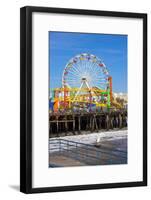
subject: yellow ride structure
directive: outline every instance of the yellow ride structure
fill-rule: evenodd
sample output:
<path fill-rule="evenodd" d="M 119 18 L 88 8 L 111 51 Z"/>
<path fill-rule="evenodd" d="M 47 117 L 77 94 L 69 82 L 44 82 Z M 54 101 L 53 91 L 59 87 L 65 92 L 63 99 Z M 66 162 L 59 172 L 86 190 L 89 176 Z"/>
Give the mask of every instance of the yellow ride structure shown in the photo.
<path fill-rule="evenodd" d="M 86 107 L 90 112 L 92 109 L 92 107 L 96 106 L 96 109 L 100 107 L 100 108 L 105 107 L 110 108 L 111 104 L 112 96 L 112 92 L 111 87 L 109 87 L 105 90 L 100 89 L 96 87 L 94 87 L 90 88 L 88 84 L 86 79 L 84 79 L 83 78 L 82 83 L 80 88 L 68 88 L 70 87 L 58 88 L 52 89 L 51 92 L 53 94 L 54 104 L 54 108 L 53 106 L 54 112 L 58 112 L 58 110 L 67 109 L 81 108 L 85 109 Z M 109 77 L 109 85 L 112 86 L 112 79 L 113 78 Z"/>

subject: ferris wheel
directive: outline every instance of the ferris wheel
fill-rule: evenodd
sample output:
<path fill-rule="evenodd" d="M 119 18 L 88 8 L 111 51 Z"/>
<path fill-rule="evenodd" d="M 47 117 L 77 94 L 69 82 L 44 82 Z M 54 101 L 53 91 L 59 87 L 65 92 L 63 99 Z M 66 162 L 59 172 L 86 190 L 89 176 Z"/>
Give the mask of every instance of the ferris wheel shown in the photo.
<path fill-rule="evenodd" d="M 71 59 L 69 61 L 65 67 L 63 72 L 62 79 L 62 87 L 75 88 L 80 88 L 84 81 L 84 83 L 88 86 L 86 87 L 92 88 L 96 87 L 99 89 L 106 90 L 108 86 L 108 81 L 109 73 L 107 68 L 101 59 L 100 59 L 94 55 L 86 53 L 82 53 L 82 54 L 77 55 Z"/>

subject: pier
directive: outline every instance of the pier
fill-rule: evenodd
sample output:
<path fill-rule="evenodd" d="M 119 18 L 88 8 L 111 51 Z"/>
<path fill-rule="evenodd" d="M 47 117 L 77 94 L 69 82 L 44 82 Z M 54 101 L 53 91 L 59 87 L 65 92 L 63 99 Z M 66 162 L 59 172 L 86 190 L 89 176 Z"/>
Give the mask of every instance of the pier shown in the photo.
<path fill-rule="evenodd" d="M 122 110 L 122 111 L 103 112 L 99 112 L 83 113 L 85 112 L 79 113 L 50 113 L 49 116 L 49 137 L 64 136 L 72 133 L 73 134 L 79 134 L 83 131 L 97 132 L 98 131 L 102 129 L 103 129 L 107 130 L 117 128 L 115 129 L 120 129 L 126 127 L 127 127 L 127 111 Z"/>

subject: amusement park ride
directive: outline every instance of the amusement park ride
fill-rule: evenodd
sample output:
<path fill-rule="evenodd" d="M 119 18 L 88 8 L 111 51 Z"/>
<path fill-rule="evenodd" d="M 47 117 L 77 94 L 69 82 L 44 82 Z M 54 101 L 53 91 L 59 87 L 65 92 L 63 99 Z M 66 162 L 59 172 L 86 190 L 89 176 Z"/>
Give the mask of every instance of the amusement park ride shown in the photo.
<path fill-rule="evenodd" d="M 100 111 L 105 109 L 108 110 L 112 107 L 115 106 L 120 108 L 120 104 L 116 103 L 113 98 L 112 93 L 112 78 L 109 74 L 108 70 L 106 66 L 102 61 L 102 60 L 95 56 L 95 55 L 85 53 L 78 55 L 71 59 L 67 64 L 64 69 L 62 77 L 62 86 L 59 88 L 50 89 L 50 111 L 54 113 L 62 112 L 66 111 L 66 112 L 70 111 L 74 112 L 79 111 L 86 111 L 88 112 L 100 110 Z"/>

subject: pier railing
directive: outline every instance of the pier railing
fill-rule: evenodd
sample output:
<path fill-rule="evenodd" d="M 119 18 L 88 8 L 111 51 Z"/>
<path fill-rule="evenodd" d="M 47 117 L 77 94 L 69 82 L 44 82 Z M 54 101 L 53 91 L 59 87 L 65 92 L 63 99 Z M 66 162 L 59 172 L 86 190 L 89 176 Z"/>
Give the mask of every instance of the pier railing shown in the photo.
<path fill-rule="evenodd" d="M 49 142 L 49 156 L 60 155 L 66 156 L 82 162 L 86 164 L 95 165 L 102 163 L 104 159 L 104 164 L 107 164 L 105 158 L 106 157 L 108 157 L 108 164 L 113 164 L 114 161 L 119 155 L 120 152 L 120 160 L 119 164 L 124 162 L 122 161 L 126 159 L 127 156 L 126 153 L 127 152 L 115 150 L 108 151 L 110 150 L 105 148 L 101 149 L 100 149 L 96 147 L 93 145 L 82 143 L 74 141 L 67 140 L 63 139 L 51 139 Z"/>

